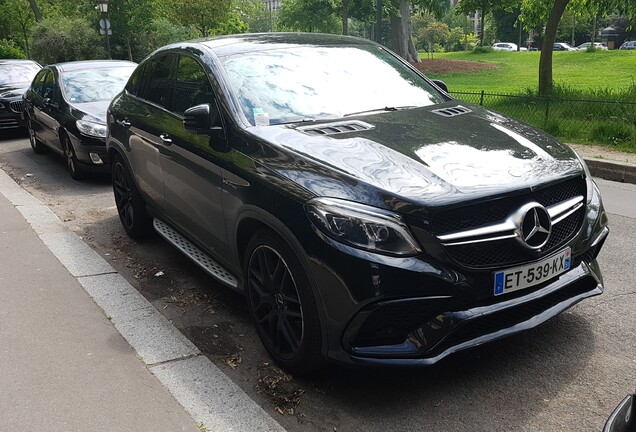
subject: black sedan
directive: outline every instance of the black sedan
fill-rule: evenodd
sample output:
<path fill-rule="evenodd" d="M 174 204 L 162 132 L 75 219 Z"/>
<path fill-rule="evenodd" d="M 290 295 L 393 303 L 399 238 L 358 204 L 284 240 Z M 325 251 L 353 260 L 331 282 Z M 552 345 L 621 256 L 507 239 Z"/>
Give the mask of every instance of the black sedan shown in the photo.
<path fill-rule="evenodd" d="M 603 293 L 603 282 L 596 258 L 609 232 L 600 194 L 583 161 L 570 148 L 532 126 L 451 97 L 437 85 L 383 46 L 358 38 L 318 34 L 272 33 L 257 35 L 237 35 L 175 44 L 158 50 L 141 63 L 122 92 L 114 98 L 109 109 L 107 146 L 112 168 L 114 195 L 122 225 L 131 237 L 141 237 L 153 229 L 222 283 L 245 294 L 259 337 L 274 360 L 292 372 L 318 368 L 323 359 L 353 364 L 430 365 L 453 353 L 532 328 L 585 299 Z"/>
<path fill-rule="evenodd" d="M 106 156 L 105 142 L 106 134 L 106 114 L 107 108 L 114 95 L 121 91 L 136 66 L 135 63 L 124 61 L 80 61 L 48 65 L 36 75 L 25 95 L 25 111 L 31 146 L 36 153 L 43 153 L 47 147 L 66 158 L 68 171 L 73 179 L 82 179 L 87 172 L 109 172 Z"/>
<path fill-rule="evenodd" d="M 30 60 L 0 60 L 0 130 L 20 128 L 25 126 L 23 115 L 23 95 L 29 86 L 33 78 L 41 68 L 39 64 Z"/>

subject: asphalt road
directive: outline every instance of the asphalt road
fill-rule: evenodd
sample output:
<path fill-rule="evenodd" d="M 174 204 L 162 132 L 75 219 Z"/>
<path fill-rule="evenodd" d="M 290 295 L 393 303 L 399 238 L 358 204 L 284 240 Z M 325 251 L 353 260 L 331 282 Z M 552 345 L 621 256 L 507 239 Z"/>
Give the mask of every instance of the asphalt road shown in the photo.
<path fill-rule="evenodd" d="M 33 195 L 48 205 L 68 227 L 77 233 L 100 254 L 256 401 L 289 431 L 478 431 L 599 431 L 610 412 L 636 384 L 636 289 L 631 272 L 636 262 L 636 186 L 598 180 L 610 216 L 611 234 L 599 258 L 606 282 L 606 292 L 601 296 L 589 299 L 532 331 L 453 356 L 430 368 L 410 369 L 349 369 L 330 367 L 310 378 L 295 378 L 281 372 L 270 363 L 250 323 L 242 297 L 220 286 L 158 237 L 139 244 L 129 240 L 119 225 L 108 176 L 77 183 L 68 177 L 62 159 L 51 154 L 34 155 L 24 134 L 0 134 L 0 166 Z"/>

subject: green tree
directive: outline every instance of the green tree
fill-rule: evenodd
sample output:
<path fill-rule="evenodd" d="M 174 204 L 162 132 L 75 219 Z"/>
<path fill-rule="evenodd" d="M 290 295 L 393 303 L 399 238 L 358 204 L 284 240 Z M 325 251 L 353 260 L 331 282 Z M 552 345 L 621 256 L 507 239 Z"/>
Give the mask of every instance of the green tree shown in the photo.
<path fill-rule="evenodd" d="M 234 8 L 235 4 L 233 0 L 174 0 L 172 7 L 172 11 L 175 18 L 183 25 L 192 25 L 197 29 L 201 36 L 207 36 L 212 34 L 216 34 L 223 25 L 234 17 L 237 12 Z"/>
<path fill-rule="evenodd" d="M 334 33 L 339 33 L 339 13 L 340 5 L 333 0 L 283 0 L 278 12 L 278 23 L 283 29 L 299 31 Z"/>
<path fill-rule="evenodd" d="M 0 5 L 0 16 L 6 17 L 6 22 L 8 25 L 9 33 L 7 36 L 15 40 L 20 40 L 23 45 L 23 49 L 27 56 L 30 57 L 29 37 L 31 28 L 35 23 L 35 18 L 28 2 L 21 0 L 4 0 Z"/>
<path fill-rule="evenodd" d="M 5 39 L 0 39 L 0 59 L 22 59 L 26 58 L 25 53 L 18 47 L 16 45 L 14 41 Z"/>
<path fill-rule="evenodd" d="M 631 20 L 636 20 L 636 0 L 522 0 L 521 6 L 522 14 L 521 18 L 524 22 L 535 26 L 540 22 L 545 22 L 545 28 L 539 66 L 539 78 L 538 89 L 540 94 L 545 95 L 551 94 L 553 90 L 553 79 L 552 75 L 553 61 L 553 45 L 555 41 L 559 24 L 567 7 L 572 11 L 587 11 L 595 17 L 611 11 L 617 11 Z"/>
<path fill-rule="evenodd" d="M 45 64 L 77 60 L 84 60 L 100 58 L 104 58 L 104 50 L 100 45 L 101 39 L 90 22 L 82 18 L 53 17 L 44 19 L 33 28 L 33 57 L 41 63 Z"/>
<path fill-rule="evenodd" d="M 431 23 L 425 28 L 421 29 L 418 35 L 421 41 L 426 44 L 427 50 L 432 59 L 435 45 L 441 45 L 445 44 L 447 39 L 449 35 L 449 29 L 447 24 L 437 21 Z"/>
<path fill-rule="evenodd" d="M 513 4 L 512 0 L 461 0 L 457 5 L 455 9 L 456 13 L 465 15 L 479 10 L 482 22 L 480 29 L 480 36 L 479 34 L 480 44 L 483 46 L 485 39 L 485 18 L 492 12 L 500 10 L 506 10 L 511 8 Z"/>

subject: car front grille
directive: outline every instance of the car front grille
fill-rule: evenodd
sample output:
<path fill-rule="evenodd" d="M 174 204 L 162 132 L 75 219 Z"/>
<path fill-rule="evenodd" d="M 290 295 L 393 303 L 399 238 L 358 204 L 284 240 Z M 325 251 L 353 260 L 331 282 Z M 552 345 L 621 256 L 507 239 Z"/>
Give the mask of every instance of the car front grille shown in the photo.
<path fill-rule="evenodd" d="M 529 193 L 471 205 L 441 212 L 433 217 L 433 227 L 437 235 L 483 227 L 503 221 L 525 204 L 536 201 L 546 207 L 552 206 L 576 197 L 586 195 L 585 180 L 580 176 Z M 533 261 L 553 252 L 564 245 L 573 238 L 581 227 L 586 208 L 582 205 L 578 210 L 553 225 L 551 234 L 547 244 L 539 251 L 530 250 L 515 238 L 511 238 L 455 245 L 446 245 L 445 250 L 454 260 L 465 267 L 476 268 L 489 268 L 507 266 L 529 261 Z"/>
<path fill-rule="evenodd" d="M 12 111 L 19 114 L 23 112 L 23 108 L 24 106 L 23 101 L 14 101 L 10 102 L 9 106 L 11 110 Z"/>

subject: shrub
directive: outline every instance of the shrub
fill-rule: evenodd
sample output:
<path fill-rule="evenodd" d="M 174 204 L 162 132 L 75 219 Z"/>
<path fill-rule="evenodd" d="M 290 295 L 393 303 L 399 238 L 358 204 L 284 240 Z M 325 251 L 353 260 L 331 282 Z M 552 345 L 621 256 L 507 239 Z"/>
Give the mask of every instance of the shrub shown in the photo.
<path fill-rule="evenodd" d="M 0 39 L 0 59 L 22 59 L 26 58 L 25 53 L 18 47 L 15 44 L 12 40 Z"/>
<path fill-rule="evenodd" d="M 105 51 L 102 40 L 94 27 L 86 19 L 77 18 L 52 17 L 44 20 L 35 26 L 33 32 L 33 44 L 32 53 L 34 58 L 44 64 L 78 60 L 85 60 L 101 58 L 105 58 Z"/>
<path fill-rule="evenodd" d="M 472 51 L 473 53 L 478 54 L 490 53 L 494 51 L 492 47 L 488 46 L 476 46 Z"/>

